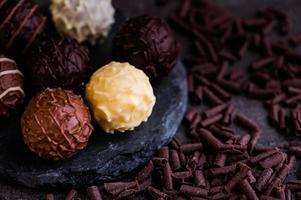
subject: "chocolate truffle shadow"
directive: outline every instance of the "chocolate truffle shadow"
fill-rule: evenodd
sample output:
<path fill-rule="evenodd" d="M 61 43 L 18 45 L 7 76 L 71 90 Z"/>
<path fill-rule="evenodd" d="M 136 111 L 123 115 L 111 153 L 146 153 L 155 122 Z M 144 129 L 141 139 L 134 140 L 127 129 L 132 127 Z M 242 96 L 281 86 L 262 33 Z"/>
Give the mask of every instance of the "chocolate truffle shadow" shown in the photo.
<path fill-rule="evenodd" d="M 90 49 L 91 63 L 94 70 L 96 70 L 101 66 L 103 66 L 107 64 L 113 60 L 112 49 L 112 44 L 114 36 L 117 32 L 118 31 L 120 26 L 126 21 L 126 17 L 120 12 L 116 9 L 115 16 L 115 22 L 112 26 L 112 28 L 107 37 L 103 40 L 101 44 L 94 46 L 89 45 L 91 44 L 85 43 L 85 44 L 90 47 Z"/>

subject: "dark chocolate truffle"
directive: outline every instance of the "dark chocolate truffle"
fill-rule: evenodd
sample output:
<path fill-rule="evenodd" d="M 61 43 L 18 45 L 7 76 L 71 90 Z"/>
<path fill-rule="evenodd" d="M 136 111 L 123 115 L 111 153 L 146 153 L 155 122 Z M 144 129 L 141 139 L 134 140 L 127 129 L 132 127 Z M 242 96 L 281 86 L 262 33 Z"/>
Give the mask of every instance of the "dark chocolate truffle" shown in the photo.
<path fill-rule="evenodd" d="M 25 96 L 23 86 L 24 88 L 23 78 L 23 74 L 19 71 L 15 62 L 15 61 L 5 57 L 1 54 L 0 55 L 0 118 L 7 117 L 14 113 L 21 104 L 22 103 Z"/>
<path fill-rule="evenodd" d="M 46 89 L 31 99 L 22 117 L 21 124 L 24 140 L 30 149 L 41 157 L 54 160 L 62 160 L 70 157 L 86 146 L 92 131 L 92 127 L 90 123 L 91 118 L 88 109 L 83 102 L 82 98 L 74 94 L 73 92 L 60 89 Z"/>
<path fill-rule="evenodd" d="M 35 41 L 39 34 L 43 32 L 46 22 L 46 18 L 41 12 L 36 4 L 30 0 L 0 0 L 0 46 L 3 51 L 8 52 L 15 55 L 21 55 L 26 53 L 27 51 Z"/>
<path fill-rule="evenodd" d="M 113 48 L 115 59 L 122 62 L 128 62 L 141 69 L 151 78 L 157 78 L 168 74 L 176 64 L 178 56 L 178 43 L 173 32 L 168 25 L 163 19 L 147 15 L 143 15 L 129 20 L 122 27 L 116 35 L 113 42 Z"/>
<path fill-rule="evenodd" d="M 89 77 L 92 70 L 89 66 L 90 59 L 89 56 L 89 52 L 87 48 L 79 44 L 76 40 L 68 38 L 62 38 L 49 38 L 48 40 L 44 40 L 32 48 L 32 49 L 28 54 L 27 64 L 27 68 L 32 79 L 33 84 L 40 89 L 44 89 L 48 87 L 61 87 L 64 89 L 74 89 L 78 87 L 84 83 Z"/>

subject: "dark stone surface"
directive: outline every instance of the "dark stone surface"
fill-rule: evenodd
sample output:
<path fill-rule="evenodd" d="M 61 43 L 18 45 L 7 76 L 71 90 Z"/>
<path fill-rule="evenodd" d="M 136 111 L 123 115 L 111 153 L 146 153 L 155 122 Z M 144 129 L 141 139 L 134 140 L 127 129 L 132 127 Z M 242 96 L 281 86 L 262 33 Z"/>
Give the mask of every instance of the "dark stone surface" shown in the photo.
<path fill-rule="evenodd" d="M 66 188 L 74 186 L 80 186 L 100 183 L 104 181 L 112 181 L 123 177 L 149 160 L 157 149 L 170 141 L 176 132 L 186 109 L 187 99 L 187 93 L 186 74 L 183 66 L 180 62 L 169 76 L 153 83 L 153 85 L 157 101 L 152 114 L 148 121 L 140 126 L 132 132 L 128 132 L 124 134 L 116 134 L 112 135 L 103 133 L 100 129 L 96 128 L 86 148 L 75 156 L 64 161 L 50 161 L 39 158 L 34 154 L 30 152 L 23 142 L 19 127 L 19 120 L 10 121 L 0 126 L 0 176 L 28 187 L 41 188 L 41 187 Z"/>
<path fill-rule="evenodd" d="M 51 161 L 38 158 L 35 154 L 31 153 L 24 143 L 22 137 L 19 126 L 20 120 L 17 116 L 15 120 L 10 120 L 0 123 L 0 178 L 8 181 L 29 187 L 36 188 L 56 188 L 58 189 L 82 186 L 120 179 L 147 162 L 158 148 L 169 142 L 176 132 L 186 109 L 187 101 L 187 91 L 186 74 L 184 66 L 179 62 L 171 73 L 166 77 L 152 82 L 157 100 L 152 114 L 148 121 L 130 133 L 110 135 L 102 132 L 99 128 L 96 128 L 86 149 L 82 151 L 75 156 L 65 161 Z M 93 60 L 93 66 L 96 68 L 104 64 L 104 60 L 110 60 L 111 42 L 112 36 L 118 27 L 115 25 L 110 37 L 100 46 L 92 50 Z M 117 25 L 121 23 L 123 18 L 117 11 Z"/>

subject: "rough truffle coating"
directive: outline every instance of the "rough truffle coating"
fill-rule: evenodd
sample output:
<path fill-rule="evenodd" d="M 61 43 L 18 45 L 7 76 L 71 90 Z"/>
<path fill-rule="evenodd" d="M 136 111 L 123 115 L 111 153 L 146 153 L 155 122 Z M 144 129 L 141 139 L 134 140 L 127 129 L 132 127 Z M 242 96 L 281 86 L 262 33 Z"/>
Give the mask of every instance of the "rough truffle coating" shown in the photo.
<path fill-rule="evenodd" d="M 116 35 L 113 42 L 113 49 L 116 61 L 128 62 L 141 69 L 151 78 L 157 78 L 168 74 L 176 64 L 178 56 L 178 43 L 173 32 L 168 25 L 163 19 L 146 15 L 131 19 L 125 23 Z"/>
<path fill-rule="evenodd" d="M 122 132 L 127 130 L 131 130 L 140 125 L 143 121 L 147 121 L 148 117 L 151 115 L 153 107 L 155 103 L 155 98 L 152 87 L 147 76 L 146 76 L 144 72 L 127 63 L 110 62 L 111 63 L 101 68 L 94 73 L 86 87 L 86 98 L 89 103 L 94 115 L 95 119 L 104 130 L 109 133 L 113 133 L 116 130 Z"/>
<path fill-rule="evenodd" d="M 23 74 L 19 71 L 15 61 L 12 60 L 0 54 L 0 118 L 4 117 L 8 117 L 20 106 L 24 99 L 25 95 L 24 91 Z"/>
<path fill-rule="evenodd" d="M 114 22 L 114 15 L 115 11 L 112 5 L 111 0 L 52 0 L 51 9 L 52 17 L 55 24 L 58 30 L 63 33 L 75 39 L 79 42 L 89 41 L 92 45 L 93 44 L 107 36 L 111 28 L 111 26 Z"/>
<path fill-rule="evenodd" d="M 40 11 L 37 4 L 30 0 L 0 0 L 0 46 L 3 51 L 11 53 L 14 56 L 21 55 L 25 54 L 36 40 L 37 37 L 43 32 L 45 28 L 47 23 L 46 18 Z"/>
<path fill-rule="evenodd" d="M 76 95 L 70 91 L 66 91 L 61 89 L 46 89 L 31 99 L 22 117 L 21 123 L 24 140 L 30 149 L 41 157 L 48 159 L 57 160 L 67 159 L 86 146 L 92 131 L 92 127 L 90 123 L 90 115 L 87 107 L 85 106 L 81 97 Z"/>
<path fill-rule="evenodd" d="M 38 86 L 39 88 L 56 87 L 61 87 L 64 89 L 73 89 L 78 87 L 86 81 L 90 74 L 91 70 L 89 66 L 90 59 L 89 56 L 89 52 L 87 48 L 79 44 L 76 40 L 65 38 L 56 38 L 43 41 L 32 49 L 29 54 L 27 62 L 27 66 L 32 79 L 34 85 Z"/>

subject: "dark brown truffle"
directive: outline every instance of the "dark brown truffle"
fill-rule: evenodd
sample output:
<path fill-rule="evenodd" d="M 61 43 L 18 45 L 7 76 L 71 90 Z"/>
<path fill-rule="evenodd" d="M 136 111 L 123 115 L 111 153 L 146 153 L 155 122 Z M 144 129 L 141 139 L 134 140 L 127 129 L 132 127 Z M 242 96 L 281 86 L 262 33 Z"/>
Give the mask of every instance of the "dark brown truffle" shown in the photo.
<path fill-rule="evenodd" d="M 30 0 L 0 0 L 0 46 L 3 51 L 8 52 L 14 55 L 21 55 L 26 53 L 39 35 L 44 30 L 46 22 L 46 18 L 40 11 L 37 4 L 36 4 Z"/>
<path fill-rule="evenodd" d="M 15 62 L 15 61 L 5 57 L 1 54 L 0 55 L 0 118 L 9 116 L 20 106 L 23 101 L 25 95 L 24 92 L 23 74 L 19 71 Z"/>
<path fill-rule="evenodd" d="M 87 107 L 85 106 L 81 97 L 74 94 L 73 92 L 60 89 L 47 89 L 34 97 L 29 103 L 22 117 L 21 123 L 24 140 L 30 149 L 41 157 L 54 160 L 62 160 L 70 157 L 86 146 L 92 131 L 92 127 L 90 123 L 90 115 Z"/>
<path fill-rule="evenodd" d="M 89 52 L 87 48 L 79 44 L 76 40 L 67 38 L 62 38 L 51 38 L 42 41 L 34 47 L 32 49 L 28 54 L 27 64 L 27 68 L 32 79 L 33 84 L 39 88 L 44 89 L 48 87 L 61 87 L 64 89 L 74 89 L 78 87 L 86 81 L 90 75 L 91 69 L 89 66 L 90 59 L 89 56 Z"/>
<path fill-rule="evenodd" d="M 175 65 L 178 57 L 178 45 L 174 33 L 163 19 L 146 15 L 144 15 L 128 20 L 122 27 L 116 35 L 113 42 L 113 49 L 116 61 L 128 62 L 144 71 L 149 77 L 154 78 L 160 77 L 168 74 Z"/>

